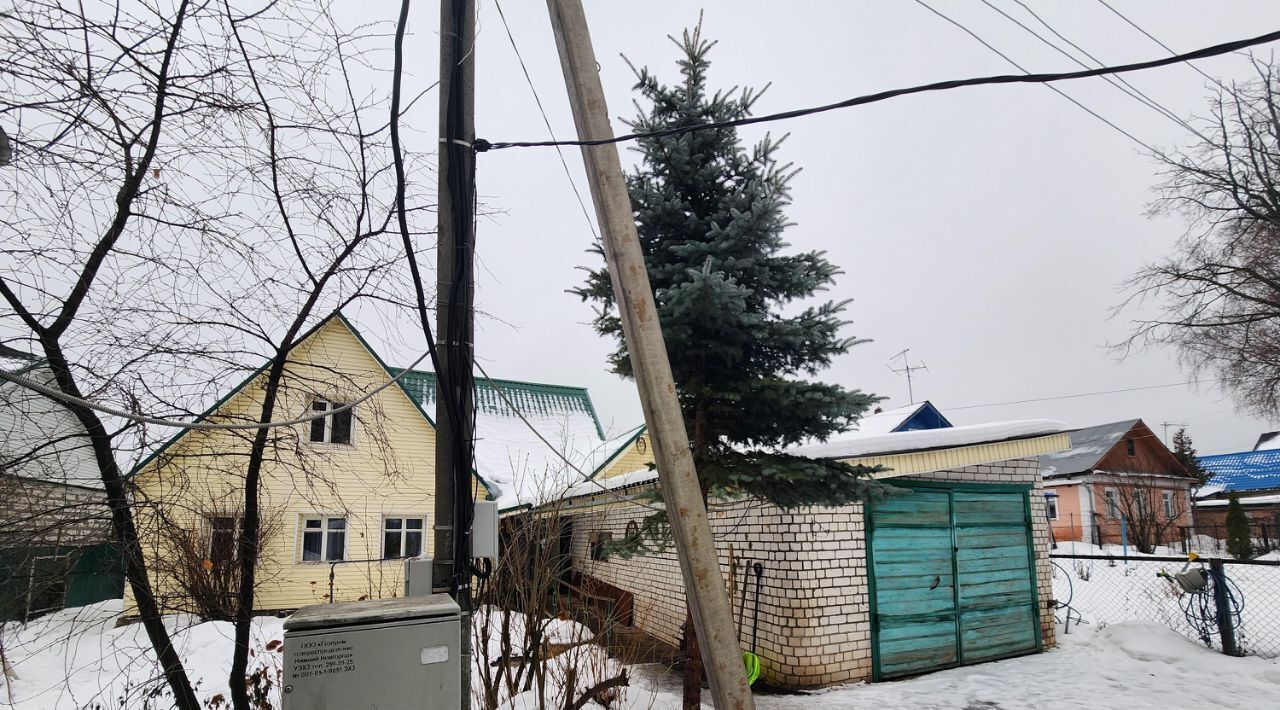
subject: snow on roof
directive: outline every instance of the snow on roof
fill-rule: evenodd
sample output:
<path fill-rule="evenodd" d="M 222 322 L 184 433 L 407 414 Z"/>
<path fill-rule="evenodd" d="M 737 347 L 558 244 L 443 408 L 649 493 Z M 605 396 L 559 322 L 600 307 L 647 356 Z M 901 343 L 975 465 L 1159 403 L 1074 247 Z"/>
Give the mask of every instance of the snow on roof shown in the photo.
<path fill-rule="evenodd" d="M 851 432 L 825 442 L 797 447 L 788 452 L 809 457 L 835 459 L 899 453 L 982 444 L 1062 432 L 1066 425 L 1058 420 L 1035 419 L 962 426 L 938 429 L 920 430 L 875 434 Z"/>
<path fill-rule="evenodd" d="M 1255 451 L 1280 449 L 1280 431 L 1274 431 L 1261 434 L 1253 449 Z"/>
<path fill-rule="evenodd" d="M 1261 496 L 1243 496 L 1239 498 L 1240 503 L 1245 506 L 1256 505 L 1263 505 L 1280 504 L 1280 495 L 1263 495 Z M 1229 499 L 1224 498 L 1196 502 L 1196 507 L 1226 507 L 1229 503 Z"/>
<path fill-rule="evenodd" d="M 656 480 L 658 475 L 656 470 L 642 469 L 602 479 L 594 479 L 577 483 L 564 491 L 563 498 L 571 498 L 624 488 L 633 485 L 650 482 Z"/>
<path fill-rule="evenodd" d="M 1244 492 L 1249 491 L 1280 490 L 1280 450 L 1273 449 L 1215 455 L 1199 457 L 1199 462 L 1211 475 L 1209 482 L 1197 492 L 1197 497 L 1201 498 L 1219 495 L 1226 492 Z"/>
<path fill-rule="evenodd" d="M 493 488 L 500 509 L 534 504 L 556 497 L 591 474 L 617 447 L 616 440 L 606 440 L 588 393 L 584 388 L 506 380 L 476 380 L 475 408 L 476 412 L 475 468 L 480 477 Z M 433 372 L 412 371 L 403 380 L 407 393 L 429 412 L 434 405 L 436 379 Z M 552 445 L 554 449 L 538 437 L 538 432 Z"/>
<path fill-rule="evenodd" d="M 1042 455 L 1039 459 L 1042 476 L 1046 477 L 1070 475 L 1090 470 L 1127 433 L 1141 420 L 1131 419 L 1078 429 L 1070 432 L 1072 447 L 1064 451 Z"/>
<path fill-rule="evenodd" d="M 51 483 L 98 489 L 103 487 L 98 467 L 84 428 L 65 406 L 51 398 L 15 383 L 3 382 L 0 386 L 0 468 L 8 475 Z M 54 376 L 43 360 L 18 358 L 21 366 L 11 371 L 7 362 L 0 367 L 47 385 L 54 385 Z"/>

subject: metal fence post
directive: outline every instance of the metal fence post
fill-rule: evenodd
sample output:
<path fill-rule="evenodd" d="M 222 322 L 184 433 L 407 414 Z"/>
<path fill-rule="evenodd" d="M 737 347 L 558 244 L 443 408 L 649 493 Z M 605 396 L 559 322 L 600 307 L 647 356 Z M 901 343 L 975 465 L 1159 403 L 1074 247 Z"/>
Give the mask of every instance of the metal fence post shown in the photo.
<path fill-rule="evenodd" d="M 1229 604 L 1224 565 L 1222 559 L 1210 559 L 1210 568 L 1214 583 L 1214 594 L 1217 622 L 1224 655 L 1237 656 L 1241 655 L 1237 643 L 1232 612 Z"/>

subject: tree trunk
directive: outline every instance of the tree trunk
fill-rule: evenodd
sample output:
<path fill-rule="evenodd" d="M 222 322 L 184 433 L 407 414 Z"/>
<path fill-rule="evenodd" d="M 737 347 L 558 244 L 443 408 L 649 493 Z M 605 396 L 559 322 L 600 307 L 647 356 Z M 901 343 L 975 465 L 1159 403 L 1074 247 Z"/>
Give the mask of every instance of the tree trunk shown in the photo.
<path fill-rule="evenodd" d="M 699 710 L 704 668 L 696 631 L 696 627 L 693 622 L 692 613 L 686 603 L 686 613 L 684 645 L 683 699 L 682 706 L 684 710 Z"/>

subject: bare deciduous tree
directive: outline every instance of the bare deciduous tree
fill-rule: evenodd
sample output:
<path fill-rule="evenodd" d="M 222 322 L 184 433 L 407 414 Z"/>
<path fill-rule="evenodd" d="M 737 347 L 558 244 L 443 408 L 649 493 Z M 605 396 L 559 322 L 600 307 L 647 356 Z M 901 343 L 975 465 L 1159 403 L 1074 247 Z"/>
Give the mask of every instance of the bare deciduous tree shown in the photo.
<path fill-rule="evenodd" d="M 1153 317 L 1139 317 L 1121 350 L 1151 344 L 1173 346 L 1189 371 L 1215 373 L 1242 408 L 1269 417 L 1280 405 L 1280 104 L 1280 80 L 1274 64 L 1254 59 L 1257 79 L 1243 84 L 1219 85 L 1203 139 L 1189 151 L 1156 156 L 1164 167 L 1159 199 L 1152 205 L 1152 212 L 1181 215 L 1190 226 L 1169 256 L 1146 266 L 1129 280 L 1130 295 L 1121 308 L 1153 302 L 1158 309 Z"/>
<path fill-rule="evenodd" d="M 271 422 L 302 413 L 283 410 L 293 351 L 311 323 L 354 302 L 404 308 L 403 243 L 420 234 L 413 219 L 425 207 L 396 204 L 405 184 L 425 168 L 423 160 L 391 146 L 390 87 L 378 88 L 373 58 L 388 36 L 377 24 L 342 29 L 326 4 L 266 2 L 242 9 L 230 3 L 148 0 L 123 8 L 107 4 L 80 6 L 35 0 L 1 10 L 0 48 L 7 60 L 0 80 L 0 117 L 15 148 L 0 188 L 0 293 L 9 308 L 0 313 L 0 331 L 46 360 L 59 391 L 72 397 L 118 403 L 138 414 L 188 418 L 249 373 L 260 372 L 263 397 L 244 422 Z M 113 535 L 124 553 L 131 596 L 179 708 L 196 710 L 197 700 L 164 624 L 135 516 L 139 505 L 161 508 L 170 501 L 144 500 L 129 477 L 128 466 L 173 432 L 106 415 L 73 399 L 62 404 L 84 430 L 106 494 Z M 234 707 L 247 710 L 252 702 L 245 678 L 259 552 L 271 514 L 261 499 L 265 462 L 298 443 L 296 427 L 247 429 L 237 467 L 239 529 L 234 560 L 236 644 L 230 679 Z M 325 480 L 307 480 L 305 485 L 323 488 Z"/>

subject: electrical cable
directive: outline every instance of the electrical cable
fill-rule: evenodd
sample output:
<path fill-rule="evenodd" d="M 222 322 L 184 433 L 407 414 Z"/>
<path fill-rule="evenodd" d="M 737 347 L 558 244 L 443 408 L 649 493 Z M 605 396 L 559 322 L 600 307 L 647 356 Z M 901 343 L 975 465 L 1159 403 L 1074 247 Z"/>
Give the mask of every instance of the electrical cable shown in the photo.
<path fill-rule="evenodd" d="M 1166 388 L 1205 383 L 1220 383 L 1229 381 L 1222 378 L 1207 378 L 1205 379 L 1196 379 L 1164 384 L 1090 392 L 1007 401 L 951 407 L 947 407 L 947 411 L 978 408 L 1002 406 L 1095 396 Z"/>
<path fill-rule="evenodd" d="M 1162 155 L 1162 153 L 1052 84 L 1044 82 L 1045 86 L 1087 113 L 1123 135 L 1152 154 L 1157 155 Z M 929 5 L 923 0 L 915 0 L 915 2 L 959 29 L 1021 71 L 1028 73 L 1024 67 L 963 24 Z"/>
<path fill-rule="evenodd" d="M 1280 30 L 1254 37 L 1210 46 L 1189 52 L 1158 59 L 1070 72 L 987 76 L 943 81 L 888 90 L 859 96 L 829 104 L 719 122 L 704 123 L 649 132 L 634 132 L 606 139 L 545 141 L 490 141 L 478 139 L 474 142 L 474 149 L 478 152 L 507 149 L 565 146 L 591 146 L 612 144 L 707 130 L 711 130 L 787 120 L 820 113 L 879 102 L 908 95 L 949 90 L 974 86 L 1012 84 L 1042 84 L 1145 70 L 1229 53 L 1250 47 L 1280 40 Z M 946 17 L 930 8 L 933 13 Z"/>
<path fill-rule="evenodd" d="M 1209 140 L 1193 126 L 1170 110 L 1134 86 L 1121 76 L 1114 77 L 1102 76 L 1101 78 L 1118 90 L 1190 132 L 1205 142 Z M 1043 43 L 1082 67 L 1087 69 L 1092 67 L 1074 56 L 988 0 L 979 0 L 985 5 L 1022 29 Z M 1106 64 L 1063 35 L 1022 0 L 1013 0 L 1053 35 L 1101 67 Z"/>
<path fill-rule="evenodd" d="M 1212 648 L 1214 636 L 1218 633 L 1221 623 L 1217 601 L 1217 589 L 1221 586 L 1226 602 L 1226 610 L 1233 628 L 1239 628 L 1244 607 L 1244 595 L 1234 581 L 1227 577 L 1224 572 L 1208 567 L 1205 586 L 1196 591 L 1184 593 L 1180 599 L 1180 604 L 1188 623 L 1207 647 Z"/>
<path fill-rule="evenodd" d="M 495 0 L 495 5 L 509 40 L 545 125 L 552 140 L 557 140 L 555 133 L 519 48 L 508 24 L 500 2 Z M 595 221 L 588 210 L 578 185 L 570 169 L 561 146 L 555 146 L 558 156 L 585 219 L 596 243 L 601 241 L 599 234 L 596 229 Z"/>
<path fill-rule="evenodd" d="M 410 371 L 430 355 L 432 351 L 428 350 L 402 371 L 349 403 L 290 420 L 237 424 L 232 423 L 188 422 L 132 413 L 71 395 L 58 388 L 45 385 L 18 374 L 0 371 L 0 379 L 26 388 L 61 402 L 82 406 L 98 412 L 135 422 L 175 428 L 194 430 L 253 430 L 279 428 L 298 425 L 350 410 L 397 383 Z"/>
<path fill-rule="evenodd" d="M 1144 29 L 1104 0 L 1098 0 L 1101 4 L 1122 20 L 1171 54 L 1176 56 L 1177 52 Z M 1227 90 L 1227 87 L 1218 79 L 1206 73 L 1189 60 L 1183 60 L 1187 65 L 1210 81 L 1216 84 L 1223 90 Z"/>

